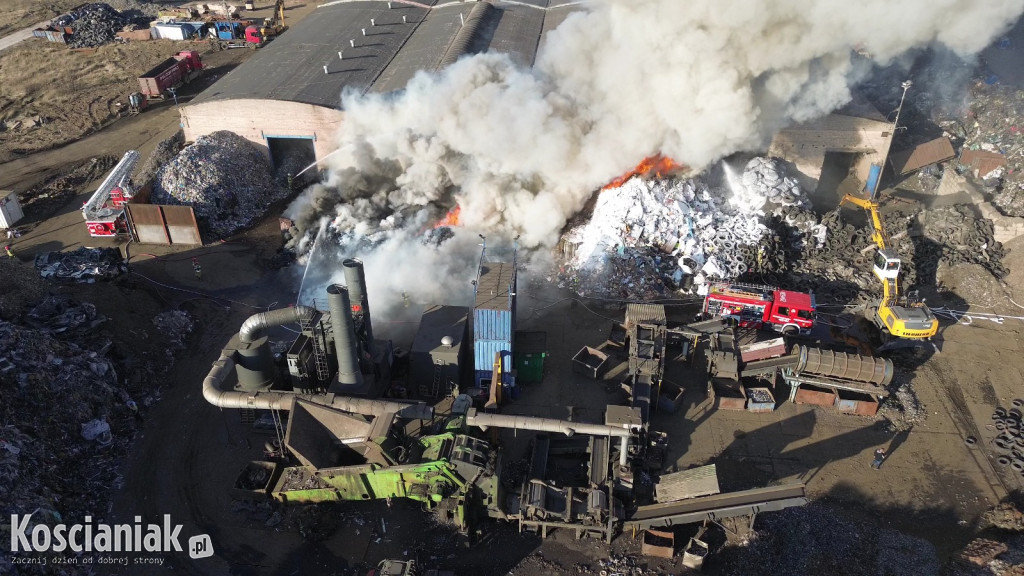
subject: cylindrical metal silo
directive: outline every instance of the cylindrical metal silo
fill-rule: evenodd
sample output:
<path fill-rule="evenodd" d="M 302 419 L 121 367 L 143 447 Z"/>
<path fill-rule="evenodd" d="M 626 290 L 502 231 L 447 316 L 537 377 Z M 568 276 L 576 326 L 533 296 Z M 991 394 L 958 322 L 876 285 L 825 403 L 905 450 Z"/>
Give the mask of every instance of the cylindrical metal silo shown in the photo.
<path fill-rule="evenodd" d="M 370 311 L 368 305 L 368 293 L 363 262 L 355 257 L 343 260 L 343 265 L 346 282 L 350 293 L 350 297 L 353 307 L 358 306 L 358 311 L 361 316 L 368 350 L 372 355 L 374 345 Z"/>
<path fill-rule="evenodd" d="M 868 382 L 883 386 L 891 382 L 893 375 L 893 365 L 891 360 L 823 350 L 797 345 L 794 351 L 799 358 L 796 370 L 800 372 L 805 372 L 862 382 Z"/>
<path fill-rule="evenodd" d="M 357 344 L 350 306 L 349 291 L 347 287 L 335 284 L 327 287 L 327 295 L 338 365 L 338 383 L 344 385 L 362 386 L 362 376 L 359 366 Z"/>

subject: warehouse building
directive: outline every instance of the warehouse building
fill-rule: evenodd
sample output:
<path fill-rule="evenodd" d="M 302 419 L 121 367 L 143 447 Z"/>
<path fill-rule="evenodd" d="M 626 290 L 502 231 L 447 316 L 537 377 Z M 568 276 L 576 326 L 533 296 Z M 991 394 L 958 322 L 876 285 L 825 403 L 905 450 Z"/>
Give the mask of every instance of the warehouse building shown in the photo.
<path fill-rule="evenodd" d="M 558 26 L 576 8 L 567 0 L 531 0 L 447 3 L 434 7 L 439 1 L 374 0 L 325 3 L 180 109 L 182 125 L 187 142 L 220 130 L 232 131 L 261 146 L 275 164 L 286 155 L 298 155 L 310 163 L 321 160 L 335 149 L 337 132 L 344 120 L 340 96 L 345 88 L 366 92 L 388 93 L 401 90 L 417 71 L 437 71 L 466 54 L 490 51 L 506 53 L 525 66 L 533 64 L 542 35 Z"/>
<path fill-rule="evenodd" d="M 821 118 L 788 127 L 776 134 L 769 148 L 769 155 L 780 158 L 792 164 L 795 176 L 803 189 L 813 192 L 817 190 L 833 195 L 836 190 L 857 193 L 868 180 L 872 164 L 882 166 L 886 157 L 892 136 L 892 124 L 878 110 L 861 98 L 856 99 L 834 113 Z"/>

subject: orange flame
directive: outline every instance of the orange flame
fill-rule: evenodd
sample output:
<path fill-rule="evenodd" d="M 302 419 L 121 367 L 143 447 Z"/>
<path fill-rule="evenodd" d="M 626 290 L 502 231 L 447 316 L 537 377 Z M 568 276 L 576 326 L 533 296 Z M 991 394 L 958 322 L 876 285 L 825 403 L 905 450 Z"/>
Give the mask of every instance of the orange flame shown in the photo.
<path fill-rule="evenodd" d="M 457 205 L 447 212 L 445 217 L 438 221 L 433 228 L 460 226 L 460 217 L 461 207 Z"/>
<path fill-rule="evenodd" d="M 677 163 L 670 158 L 658 154 L 646 158 L 632 170 L 613 180 L 601 189 L 617 188 L 635 176 L 646 178 L 653 176 L 658 178 L 684 168 L 684 166 Z"/>

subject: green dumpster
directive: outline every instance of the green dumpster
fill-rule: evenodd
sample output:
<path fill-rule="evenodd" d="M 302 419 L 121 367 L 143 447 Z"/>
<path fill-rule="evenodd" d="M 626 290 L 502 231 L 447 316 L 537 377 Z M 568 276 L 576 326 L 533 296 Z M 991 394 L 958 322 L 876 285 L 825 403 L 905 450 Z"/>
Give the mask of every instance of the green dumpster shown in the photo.
<path fill-rule="evenodd" d="M 546 348 L 546 332 L 540 331 L 516 331 L 513 349 L 513 366 L 516 371 L 516 381 L 527 384 L 534 383 L 539 383 L 543 380 L 544 366 L 544 360 L 547 355 Z"/>

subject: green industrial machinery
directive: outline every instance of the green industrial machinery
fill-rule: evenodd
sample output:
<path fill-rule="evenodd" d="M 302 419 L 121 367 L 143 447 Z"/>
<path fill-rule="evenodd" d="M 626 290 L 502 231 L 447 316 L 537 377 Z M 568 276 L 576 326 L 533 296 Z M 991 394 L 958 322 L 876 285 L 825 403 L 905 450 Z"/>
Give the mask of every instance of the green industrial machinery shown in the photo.
<path fill-rule="evenodd" d="M 404 437 L 390 414 L 369 418 L 345 413 L 299 400 L 293 409 L 286 438 L 287 449 L 302 465 L 288 466 L 275 462 L 251 462 L 243 471 L 236 485 L 237 490 L 263 493 L 282 503 L 304 503 L 405 498 L 417 501 L 463 532 L 471 530 L 476 519 L 483 517 L 505 518 L 499 506 L 502 497 L 498 459 L 488 442 L 463 434 L 464 418 L 454 418 L 441 433 L 414 438 Z"/>

